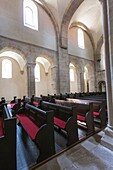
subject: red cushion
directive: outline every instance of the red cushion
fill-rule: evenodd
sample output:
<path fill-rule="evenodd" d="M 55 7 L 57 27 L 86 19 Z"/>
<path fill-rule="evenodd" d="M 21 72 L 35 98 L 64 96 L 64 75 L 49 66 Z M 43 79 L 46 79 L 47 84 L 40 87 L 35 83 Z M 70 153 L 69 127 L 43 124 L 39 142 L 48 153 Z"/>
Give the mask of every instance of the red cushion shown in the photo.
<path fill-rule="evenodd" d="M 94 112 L 92 113 L 96 116 L 99 116 L 99 112 Z"/>
<path fill-rule="evenodd" d="M 19 114 L 16 115 L 17 117 L 20 121 L 22 125 L 27 132 L 31 138 L 33 140 L 34 140 L 39 129 L 39 127 L 32 122 L 32 121 L 24 114 L 17 115 Z"/>
<path fill-rule="evenodd" d="M 0 137 L 4 135 L 3 128 L 3 124 L 2 117 L 0 117 Z"/>
<path fill-rule="evenodd" d="M 38 102 L 34 101 L 33 103 L 34 105 L 38 105 Z"/>
<path fill-rule="evenodd" d="M 13 108 L 15 104 L 16 103 L 10 103 L 11 108 Z"/>
<path fill-rule="evenodd" d="M 66 122 L 58 118 L 54 117 L 54 124 L 58 126 L 63 129 L 65 129 L 66 123 Z"/>
<path fill-rule="evenodd" d="M 77 119 L 81 121 L 85 121 L 85 117 L 80 115 L 77 115 Z"/>

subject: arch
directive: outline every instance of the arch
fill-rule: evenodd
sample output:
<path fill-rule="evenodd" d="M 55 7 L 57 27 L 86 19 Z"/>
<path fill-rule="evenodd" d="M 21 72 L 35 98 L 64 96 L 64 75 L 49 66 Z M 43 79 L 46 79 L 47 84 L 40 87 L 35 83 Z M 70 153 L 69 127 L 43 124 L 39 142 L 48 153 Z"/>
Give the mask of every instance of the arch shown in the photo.
<path fill-rule="evenodd" d="M 50 63 L 48 60 L 48 59 L 45 58 L 40 56 L 41 57 L 37 57 L 36 59 L 36 63 L 38 63 L 42 64 L 45 70 L 46 75 L 47 74 L 49 70 L 51 64 Z"/>
<path fill-rule="evenodd" d="M 52 80 L 52 68 L 51 70 L 52 63 L 50 57 L 45 55 L 41 55 L 37 57 L 36 60 L 36 65 L 38 64 L 40 71 L 40 81 L 35 81 L 35 92 L 36 94 L 34 95 L 39 96 L 42 95 L 40 94 L 45 95 L 52 94 L 53 93 Z M 39 74 L 38 72 L 37 74 Z"/>
<path fill-rule="evenodd" d="M 69 28 L 70 29 L 74 27 L 76 27 L 80 28 L 84 31 L 85 31 L 89 38 L 91 42 L 93 49 L 94 51 L 95 49 L 95 45 L 93 37 L 90 31 L 87 27 L 87 26 L 80 22 L 74 22 L 73 24 L 72 22 Z"/>
<path fill-rule="evenodd" d="M 5 55 L 10 53 L 1 53 L 2 55 L 0 57 L 0 77 L 2 77 L 2 61 L 6 60 L 6 59 L 10 61 L 12 64 L 12 75 L 11 79 L 10 76 L 8 79 L 8 77 L 4 79 L 5 78 L 1 78 L 0 85 L 0 94 L 4 96 L 5 93 L 5 97 L 7 101 L 11 101 L 12 100 L 14 96 L 18 96 L 18 98 L 22 98 L 24 96 L 22 95 L 27 95 L 27 70 L 25 66 L 25 68 L 23 67 L 20 71 L 20 66 L 15 58 L 16 57 Z"/>
<path fill-rule="evenodd" d="M 101 80 L 103 81 L 99 81 L 98 84 L 99 93 L 100 92 L 106 92 L 106 85 L 105 81 Z"/>
<path fill-rule="evenodd" d="M 72 17 L 75 12 L 80 5 L 84 0 L 78 0 L 74 1 L 76 0 L 71 0 L 71 1 L 66 11 L 65 12 L 64 16 L 63 17 L 61 25 L 60 40 L 60 44 L 61 48 L 67 49 L 67 33 L 69 24 Z"/>
<path fill-rule="evenodd" d="M 95 74 L 94 76 L 94 63 L 92 63 L 88 64 L 90 63 L 86 64 L 84 68 L 87 68 L 88 76 L 88 80 L 87 78 L 88 82 L 87 80 L 86 85 L 89 89 L 89 92 L 91 92 L 95 91 L 94 78 Z"/>
<path fill-rule="evenodd" d="M 0 57 L 9 57 L 15 59 L 13 60 L 17 60 L 16 61 L 19 65 L 21 73 L 23 71 L 25 66 L 27 62 L 24 56 L 22 55 L 24 54 L 22 54 L 16 50 L 12 49 L 6 47 L 5 49 L 4 47 L 4 49 L 0 51 Z"/>

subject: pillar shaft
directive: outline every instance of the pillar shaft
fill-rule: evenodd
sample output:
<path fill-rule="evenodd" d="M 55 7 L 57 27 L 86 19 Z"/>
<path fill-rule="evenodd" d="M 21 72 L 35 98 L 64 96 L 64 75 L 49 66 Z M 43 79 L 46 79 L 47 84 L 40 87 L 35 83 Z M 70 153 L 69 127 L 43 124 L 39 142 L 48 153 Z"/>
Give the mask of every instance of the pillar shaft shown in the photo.
<path fill-rule="evenodd" d="M 105 50 L 104 48 L 105 52 L 105 59 L 106 75 L 106 84 L 107 100 L 108 116 L 108 126 L 112 128 L 113 128 L 113 99 L 112 101 L 113 97 L 113 88 L 112 83 L 113 85 L 113 79 L 110 78 L 113 77 L 112 69 L 113 65 L 111 59 L 113 55 L 113 53 L 111 49 L 110 49 L 113 44 L 113 40 L 112 42 L 110 37 L 113 35 L 113 34 L 111 35 L 109 31 L 110 29 L 111 30 L 112 28 L 113 31 L 113 26 L 111 29 L 111 25 L 109 25 L 109 23 L 109 21 L 113 23 L 113 18 L 110 18 L 110 15 L 108 15 L 108 10 L 109 12 L 109 13 L 113 13 L 113 9 L 110 11 L 110 6 L 111 4 L 113 8 L 113 3 L 111 0 L 106 1 L 108 0 L 102 0 L 102 4 L 103 18 L 103 35 Z M 109 5 L 106 3 L 109 1 Z M 109 26 L 109 30 L 108 31 L 108 24 Z"/>
<path fill-rule="evenodd" d="M 35 83 L 34 70 L 35 64 L 33 63 L 28 63 L 27 66 L 27 73 L 28 87 L 28 96 L 31 97 L 33 95 L 35 95 Z"/>

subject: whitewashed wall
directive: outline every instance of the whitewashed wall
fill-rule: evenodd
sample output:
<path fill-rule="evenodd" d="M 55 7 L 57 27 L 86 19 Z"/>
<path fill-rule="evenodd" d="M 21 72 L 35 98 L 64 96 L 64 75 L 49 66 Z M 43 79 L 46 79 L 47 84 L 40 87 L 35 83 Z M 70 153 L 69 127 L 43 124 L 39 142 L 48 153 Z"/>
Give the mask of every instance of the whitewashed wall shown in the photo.
<path fill-rule="evenodd" d="M 23 0 L 10 0 L 12 1 L 4 0 L 0 0 L 0 35 L 14 39 L 29 43 L 44 47 L 50 49 L 57 51 L 56 50 L 56 40 L 54 28 L 52 22 L 46 12 L 38 5 L 37 4 L 38 9 L 39 25 L 39 29 L 40 30 L 36 31 L 24 26 L 23 23 Z"/>
<path fill-rule="evenodd" d="M 94 58 L 92 45 L 90 40 L 87 34 L 84 32 L 84 33 L 85 49 L 82 49 L 78 47 L 78 43 L 76 42 L 78 42 L 77 37 L 77 27 L 71 27 L 73 28 L 69 29 L 68 34 L 68 52 L 69 54 L 77 56 L 82 58 L 87 59 L 94 61 Z"/>

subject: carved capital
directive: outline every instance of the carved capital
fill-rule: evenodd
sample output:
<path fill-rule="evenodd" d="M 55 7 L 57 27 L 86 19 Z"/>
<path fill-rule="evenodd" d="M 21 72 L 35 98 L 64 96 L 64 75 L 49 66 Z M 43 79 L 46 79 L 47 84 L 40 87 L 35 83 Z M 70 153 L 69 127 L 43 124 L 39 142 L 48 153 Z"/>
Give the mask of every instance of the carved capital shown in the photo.
<path fill-rule="evenodd" d="M 103 0 L 99 0 L 99 1 L 102 5 L 103 1 Z"/>

